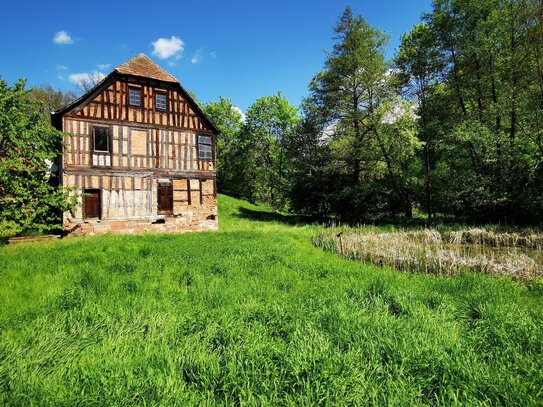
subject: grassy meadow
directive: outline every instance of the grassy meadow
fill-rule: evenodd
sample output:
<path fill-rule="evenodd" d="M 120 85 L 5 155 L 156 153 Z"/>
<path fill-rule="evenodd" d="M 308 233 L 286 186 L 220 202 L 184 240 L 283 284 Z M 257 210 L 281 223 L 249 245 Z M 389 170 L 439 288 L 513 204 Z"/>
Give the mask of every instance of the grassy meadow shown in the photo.
<path fill-rule="evenodd" d="M 320 228 L 310 225 L 298 225 L 291 219 L 225 196 L 220 196 L 220 231 L 179 235 L 104 236 L 0 247 L 0 405 L 76 406 L 81 405 L 444 405 L 543 405 L 543 290 L 540 284 L 523 284 L 510 278 L 471 273 L 443 276 L 399 272 L 346 259 L 313 246 L 311 241 Z"/>

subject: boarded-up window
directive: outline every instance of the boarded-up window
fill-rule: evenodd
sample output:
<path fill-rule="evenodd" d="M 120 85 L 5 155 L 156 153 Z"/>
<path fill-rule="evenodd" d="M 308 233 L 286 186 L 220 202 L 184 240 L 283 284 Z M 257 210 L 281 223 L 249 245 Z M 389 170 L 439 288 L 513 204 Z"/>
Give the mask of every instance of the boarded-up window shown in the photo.
<path fill-rule="evenodd" d="M 212 180 L 201 180 L 200 182 L 201 200 L 200 204 L 207 205 L 214 204 L 215 200 L 215 192 L 214 181 Z"/>
<path fill-rule="evenodd" d="M 147 154 L 147 130 L 141 129 L 130 129 L 131 143 L 131 154 L 135 155 L 139 155 L 146 156 Z"/>
<path fill-rule="evenodd" d="M 158 214 L 171 214 L 173 211 L 173 193 L 172 182 L 168 183 L 159 183 L 158 188 Z"/>
<path fill-rule="evenodd" d="M 84 192 L 83 204 L 84 216 L 85 219 L 99 219 L 101 216 L 101 209 L 100 190 L 92 189 L 85 189 Z"/>
<path fill-rule="evenodd" d="M 173 182 L 173 194 L 174 206 L 178 207 L 190 204 L 190 194 L 189 192 L 190 188 L 189 179 L 174 179 Z"/>

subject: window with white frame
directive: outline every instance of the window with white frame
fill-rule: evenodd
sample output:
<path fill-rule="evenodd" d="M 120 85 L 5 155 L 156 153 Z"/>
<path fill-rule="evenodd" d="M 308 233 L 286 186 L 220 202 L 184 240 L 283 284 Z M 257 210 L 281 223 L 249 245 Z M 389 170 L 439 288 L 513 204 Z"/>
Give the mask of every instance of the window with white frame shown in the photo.
<path fill-rule="evenodd" d="M 156 93 L 155 96 L 155 106 L 157 110 L 166 110 L 167 102 L 167 98 L 166 94 L 162 93 Z"/>
<path fill-rule="evenodd" d="M 139 89 L 129 88 L 129 105 L 134 106 L 141 106 L 141 90 Z"/>

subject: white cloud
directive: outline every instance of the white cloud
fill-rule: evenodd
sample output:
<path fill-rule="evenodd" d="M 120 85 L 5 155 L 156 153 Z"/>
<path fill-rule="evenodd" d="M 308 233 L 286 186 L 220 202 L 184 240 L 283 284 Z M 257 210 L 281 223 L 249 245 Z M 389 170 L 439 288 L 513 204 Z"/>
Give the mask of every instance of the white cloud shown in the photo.
<path fill-rule="evenodd" d="M 92 86 L 102 80 L 106 76 L 101 72 L 96 71 L 92 72 L 73 73 L 68 76 L 69 81 L 77 85 L 82 87 L 90 85 Z"/>
<path fill-rule="evenodd" d="M 209 53 L 209 56 L 212 58 L 217 58 L 218 56 L 217 52 L 213 51 Z"/>
<path fill-rule="evenodd" d="M 246 116 L 242 110 L 237 106 L 232 106 L 232 111 L 239 113 L 241 116 L 241 121 L 244 122 L 245 122 L 246 118 Z"/>
<path fill-rule="evenodd" d="M 56 69 L 60 71 L 64 71 L 68 69 L 68 67 L 64 65 L 58 64 L 57 63 Z"/>
<path fill-rule="evenodd" d="M 96 65 L 98 69 L 98 70 L 102 71 L 107 69 L 112 65 L 108 63 L 109 64 L 96 64 Z"/>
<path fill-rule="evenodd" d="M 153 50 L 152 54 L 157 56 L 161 59 L 167 59 L 173 56 L 176 56 L 176 59 L 180 59 L 182 53 L 184 49 L 184 42 L 179 38 L 172 35 L 170 39 L 164 38 L 160 38 L 156 41 L 152 42 Z"/>
<path fill-rule="evenodd" d="M 62 30 L 55 34 L 54 39 L 53 37 L 53 42 L 58 45 L 69 45 L 74 43 L 74 41 L 70 35 L 66 32 L 66 31 Z"/>
<path fill-rule="evenodd" d="M 200 63 L 202 60 L 202 49 L 198 49 L 193 55 L 191 59 L 191 63 L 194 64 Z"/>

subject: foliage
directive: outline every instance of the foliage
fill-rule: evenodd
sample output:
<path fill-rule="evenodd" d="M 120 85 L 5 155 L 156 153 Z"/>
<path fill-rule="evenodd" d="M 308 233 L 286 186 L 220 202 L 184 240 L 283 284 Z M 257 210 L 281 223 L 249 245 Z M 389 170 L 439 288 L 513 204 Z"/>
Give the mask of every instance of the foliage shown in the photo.
<path fill-rule="evenodd" d="M 51 120 L 51 113 L 59 110 L 71 103 L 77 98 L 74 92 L 58 90 L 53 89 L 51 85 L 47 84 L 43 84 L 33 88 L 28 92 L 28 96 L 31 100 L 35 100 L 41 103 L 42 109 L 42 113 L 44 120 L 49 124 Z"/>
<path fill-rule="evenodd" d="M 32 100 L 28 96 L 24 80 L 20 80 L 11 87 L 4 81 L 0 79 L 0 208 L 0 236 L 4 237 L 30 230 L 39 231 L 46 231 L 59 225 L 61 211 L 68 210 L 74 203 L 67 200 L 67 192 L 58 187 L 58 179 L 51 169 L 59 154 L 63 135 L 42 119 L 43 106 L 40 102 Z"/>
<path fill-rule="evenodd" d="M 307 165 L 311 155 L 294 162 L 300 167 L 292 190 L 293 207 L 327 216 L 331 216 L 352 222 L 364 220 L 374 220 L 402 213 L 408 217 L 412 215 L 412 196 L 417 185 L 416 173 L 418 169 L 416 151 L 421 147 L 415 132 L 416 126 L 413 109 L 409 102 L 395 97 L 396 78 L 384 56 L 387 35 L 372 27 L 360 16 L 354 15 L 348 6 L 335 27 L 335 44 L 332 52 L 327 55 L 324 70 L 315 76 L 309 85 L 310 95 L 304 102 L 305 127 L 300 128 L 301 136 L 311 142 L 311 151 L 319 155 L 318 165 L 313 165 L 308 173 Z M 307 202 L 306 196 L 311 196 L 316 202 Z"/>
<path fill-rule="evenodd" d="M 235 106 L 231 99 L 220 97 L 218 101 L 212 101 L 207 103 L 203 107 L 204 112 L 219 129 L 221 133 L 217 139 L 216 147 L 217 185 L 220 192 L 232 194 L 238 196 L 242 196 L 244 191 L 240 187 L 238 177 L 243 170 L 245 159 L 244 149 L 241 141 L 240 134 L 243 123 L 243 116 L 240 109 Z"/>
<path fill-rule="evenodd" d="M 277 95 L 264 96 L 256 100 L 249 108 L 245 117 L 230 99 L 221 98 L 206 105 L 204 110 L 217 125 L 221 131 L 217 145 L 217 172 L 219 190 L 255 202 L 263 202 L 276 209 L 286 209 L 288 205 L 288 189 L 290 181 L 291 168 L 288 158 L 287 150 L 290 140 L 294 137 L 299 119 L 298 111 L 278 91 Z"/>
<path fill-rule="evenodd" d="M 286 149 L 295 132 L 299 118 L 297 110 L 278 91 L 278 95 L 264 96 L 256 100 L 247 111 L 242 133 L 243 142 L 250 153 L 246 165 L 247 176 L 243 180 L 251 184 L 250 200 L 267 203 L 274 209 L 285 209 L 287 204 L 288 183 L 290 176 L 290 167 L 286 157 Z"/>
<path fill-rule="evenodd" d="M 529 222 L 540 221 L 543 214 L 540 197 L 543 193 L 540 167 L 542 166 L 541 121 L 543 94 L 541 84 L 541 53 L 543 44 L 539 25 L 541 8 L 539 2 L 528 0 L 503 1 L 499 0 L 467 1 L 440 0 L 434 2 L 434 10 L 424 17 L 424 24 L 417 26 L 403 38 L 397 62 L 402 74 L 410 80 L 408 90 L 415 90 L 419 107 L 419 137 L 425 144 L 424 152 L 426 188 L 424 201 L 428 212 L 437 211 L 475 220 L 493 220 Z"/>
<path fill-rule="evenodd" d="M 321 229 L 311 226 L 292 226 L 266 209 L 219 195 L 220 228 L 218 232 L 179 235 L 105 236 L 0 247 L 0 405 L 8 405 L 269 405 L 539 405 L 543 394 L 543 311 L 540 287 L 516 283 L 507 278 L 470 274 L 448 277 L 402 273 L 342 259 L 311 246 L 311 237 Z"/>

